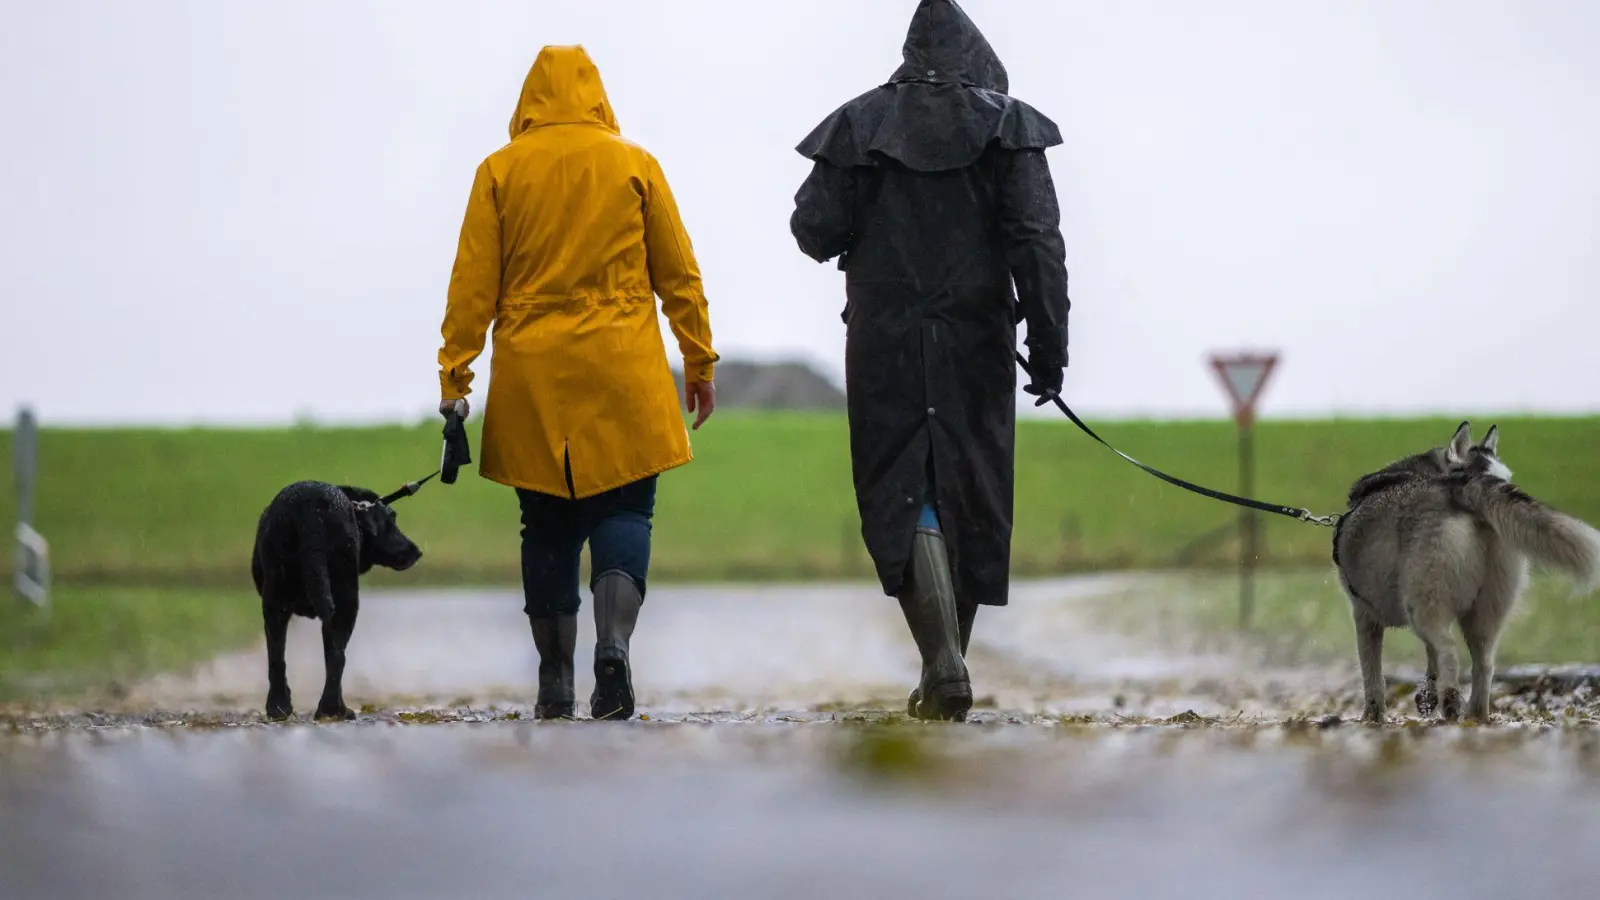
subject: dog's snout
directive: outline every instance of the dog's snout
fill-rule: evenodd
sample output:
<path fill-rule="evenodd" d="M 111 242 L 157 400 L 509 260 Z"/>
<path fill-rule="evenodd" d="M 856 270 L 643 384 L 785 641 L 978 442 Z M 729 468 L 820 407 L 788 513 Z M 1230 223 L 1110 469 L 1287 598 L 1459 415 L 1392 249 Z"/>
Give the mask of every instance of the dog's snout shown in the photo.
<path fill-rule="evenodd" d="M 404 571 L 414 566 L 419 562 L 423 555 L 422 550 L 413 543 L 408 543 L 405 550 L 401 555 L 402 559 L 401 565 L 398 567 L 398 571 Z"/>

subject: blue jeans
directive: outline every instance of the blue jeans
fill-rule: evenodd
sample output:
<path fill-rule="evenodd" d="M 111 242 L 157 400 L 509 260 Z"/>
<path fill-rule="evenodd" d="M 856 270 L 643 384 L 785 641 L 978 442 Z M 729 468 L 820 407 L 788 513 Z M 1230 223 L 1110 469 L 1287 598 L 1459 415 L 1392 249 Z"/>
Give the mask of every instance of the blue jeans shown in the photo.
<path fill-rule="evenodd" d="M 521 562 L 526 614 L 533 619 L 578 613 L 580 606 L 579 583 L 582 549 L 587 542 L 591 558 L 591 587 L 602 576 L 620 571 L 632 579 L 643 597 L 648 573 L 657 476 L 652 476 L 596 496 L 578 500 L 518 489 L 522 527 Z"/>
<path fill-rule="evenodd" d="M 918 523 L 918 527 L 942 533 L 942 525 L 936 509 L 936 490 L 933 465 L 930 457 L 927 467 L 927 478 L 924 489 L 922 510 Z"/>

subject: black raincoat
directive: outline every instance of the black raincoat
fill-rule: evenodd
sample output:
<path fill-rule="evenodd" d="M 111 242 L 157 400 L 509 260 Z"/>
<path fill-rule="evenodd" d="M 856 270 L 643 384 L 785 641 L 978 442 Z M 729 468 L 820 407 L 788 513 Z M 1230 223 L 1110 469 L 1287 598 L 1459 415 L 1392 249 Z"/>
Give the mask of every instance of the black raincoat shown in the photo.
<path fill-rule="evenodd" d="M 957 593 L 966 602 L 1003 606 L 1007 602 L 1013 498 L 1017 323 L 1026 320 L 1029 362 L 1036 367 L 1066 366 L 1069 299 L 1057 199 L 1043 150 L 1062 142 L 1055 123 L 1009 95 L 1005 68 L 978 29 L 953 0 L 921 0 L 904 46 L 904 62 L 887 83 L 850 101 L 826 118 L 797 148 L 815 167 L 797 194 L 791 229 L 802 251 L 819 262 L 838 257 L 846 276 L 846 374 L 853 474 L 864 539 L 886 594 L 899 596 L 929 478 L 951 555 Z"/>

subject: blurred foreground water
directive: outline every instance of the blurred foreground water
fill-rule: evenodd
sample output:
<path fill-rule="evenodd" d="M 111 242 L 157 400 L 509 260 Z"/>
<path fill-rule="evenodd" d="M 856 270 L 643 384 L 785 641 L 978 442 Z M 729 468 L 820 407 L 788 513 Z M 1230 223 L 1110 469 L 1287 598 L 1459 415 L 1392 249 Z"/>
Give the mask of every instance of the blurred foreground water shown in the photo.
<path fill-rule="evenodd" d="M 1191 897 L 1592 897 L 1600 828 L 1600 733 L 1556 730 L 1235 728 L 603 723 L 564 724 L 345 725 L 331 728 L 69 731 L 0 739 L 0 893 L 7 897 L 417 897 Z"/>
<path fill-rule="evenodd" d="M 917 661 L 893 603 L 863 588 L 653 590 L 636 641 L 636 678 L 648 720 L 620 723 L 526 721 L 533 671 L 531 643 L 514 593 L 372 595 L 351 649 L 349 698 L 368 707 L 359 722 L 262 724 L 259 649 L 139 687 L 120 709 L 14 716 L 0 739 L 0 898 L 357 897 L 941 898 L 946 897 L 1592 897 L 1600 842 L 1600 732 L 1589 719 L 1508 718 L 1491 728 L 1399 724 L 1376 730 L 1342 719 L 1354 670 L 1269 671 L 1234 659 L 1163 657 L 1087 624 L 1080 602 L 1119 587 L 1118 578 L 1020 584 L 1011 609 L 983 611 L 971 663 L 983 705 L 966 725 L 910 723 L 897 714 Z M 302 713 L 313 705 L 321 674 L 314 629 L 291 634 L 291 677 Z M 579 661 L 581 698 L 589 688 L 587 656 Z"/>

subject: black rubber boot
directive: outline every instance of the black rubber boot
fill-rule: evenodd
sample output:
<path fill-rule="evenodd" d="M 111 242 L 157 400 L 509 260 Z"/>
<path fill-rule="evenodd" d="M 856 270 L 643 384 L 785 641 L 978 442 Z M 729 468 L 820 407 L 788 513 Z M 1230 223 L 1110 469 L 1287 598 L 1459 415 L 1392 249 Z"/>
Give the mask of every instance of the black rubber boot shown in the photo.
<path fill-rule="evenodd" d="M 594 589 L 594 606 L 597 638 L 594 658 L 595 686 L 589 702 L 593 719 L 626 720 L 634 716 L 635 706 L 629 658 L 629 644 L 643 600 L 637 586 L 629 575 L 621 572 L 609 572 L 597 579 Z"/>
<path fill-rule="evenodd" d="M 942 536 L 934 531 L 919 528 L 914 537 L 908 575 L 900 600 L 903 612 L 922 659 L 922 678 L 908 705 L 908 713 L 926 719 L 963 721 L 972 704 L 971 686 L 962 653 L 961 631 L 946 545 Z"/>
<path fill-rule="evenodd" d="M 574 676 L 574 654 L 577 631 L 576 614 L 568 614 L 551 617 L 530 619 L 534 642 L 539 655 L 539 689 L 535 707 L 535 718 L 540 719 L 569 719 L 574 717 L 575 701 Z"/>

